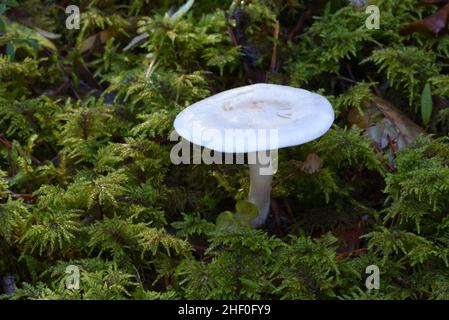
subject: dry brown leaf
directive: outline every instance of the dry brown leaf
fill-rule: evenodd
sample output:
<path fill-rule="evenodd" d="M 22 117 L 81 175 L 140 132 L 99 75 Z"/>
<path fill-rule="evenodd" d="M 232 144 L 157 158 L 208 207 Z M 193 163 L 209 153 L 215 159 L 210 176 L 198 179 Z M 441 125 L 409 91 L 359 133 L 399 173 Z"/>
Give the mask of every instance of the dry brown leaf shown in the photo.
<path fill-rule="evenodd" d="M 109 30 L 105 30 L 89 37 L 82 42 L 79 48 L 80 53 L 82 54 L 93 49 L 94 48 L 105 43 L 106 43 L 107 40 L 113 36 L 113 32 Z"/>
<path fill-rule="evenodd" d="M 318 171 L 322 168 L 323 164 L 323 162 L 321 158 L 316 154 L 312 153 L 307 156 L 307 157 L 303 164 L 302 163 L 301 169 L 302 171 L 308 174 L 312 174 Z"/>
<path fill-rule="evenodd" d="M 413 22 L 404 27 L 400 31 L 400 35 L 407 35 L 416 32 L 425 32 L 437 35 L 445 31 L 447 32 L 448 25 L 449 9 L 449 3 L 444 6 L 438 11 L 430 16 L 426 17 L 425 19 Z M 432 2 L 426 2 L 429 3 L 434 3 Z"/>
<path fill-rule="evenodd" d="M 363 114 L 360 114 L 358 110 L 354 108 L 349 112 L 348 119 L 351 124 L 354 124 L 361 128 L 366 130 L 367 135 L 372 139 L 379 149 L 391 148 L 393 152 L 404 148 L 411 143 L 423 132 L 422 128 L 417 125 L 403 113 L 389 102 L 379 97 L 375 97 L 371 103 L 366 103 L 363 108 Z"/>

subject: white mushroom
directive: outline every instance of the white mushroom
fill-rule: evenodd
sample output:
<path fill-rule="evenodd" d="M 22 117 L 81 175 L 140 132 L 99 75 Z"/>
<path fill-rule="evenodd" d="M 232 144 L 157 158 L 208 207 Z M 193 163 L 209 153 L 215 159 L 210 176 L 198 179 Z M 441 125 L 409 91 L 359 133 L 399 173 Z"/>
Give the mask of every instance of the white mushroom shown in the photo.
<path fill-rule="evenodd" d="M 276 157 L 277 149 L 306 143 L 323 135 L 331 126 L 334 120 L 334 113 L 331 105 L 327 99 L 317 94 L 301 89 L 285 86 L 270 84 L 256 84 L 228 90 L 212 96 L 196 103 L 182 111 L 177 117 L 174 123 L 175 131 L 185 139 L 199 146 L 225 154 L 226 160 L 247 153 L 250 170 L 250 188 L 248 200 L 256 205 L 259 210 L 259 215 L 252 223 L 253 227 L 258 227 L 264 224 L 269 212 L 270 204 L 271 182 L 276 168 Z"/>

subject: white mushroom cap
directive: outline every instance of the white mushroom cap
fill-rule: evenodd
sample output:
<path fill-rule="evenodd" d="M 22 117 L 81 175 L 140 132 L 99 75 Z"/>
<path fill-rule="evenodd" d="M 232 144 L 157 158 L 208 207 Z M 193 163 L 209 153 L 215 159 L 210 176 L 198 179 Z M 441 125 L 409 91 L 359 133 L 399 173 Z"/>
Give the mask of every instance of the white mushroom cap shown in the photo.
<path fill-rule="evenodd" d="M 334 114 L 332 106 L 326 98 L 306 90 L 286 86 L 270 84 L 254 84 L 233 89 L 217 94 L 196 103 L 182 111 L 177 117 L 174 123 L 175 130 L 185 139 L 197 145 L 203 146 L 216 151 L 228 153 L 243 153 L 270 150 L 303 144 L 322 136 L 331 126 L 334 120 Z M 256 133 L 261 130 L 268 132 L 272 129 L 276 129 L 277 135 L 276 146 L 267 142 L 248 139 L 248 128 Z M 233 136 L 229 134 L 229 130 L 242 133 Z M 269 140 L 269 132 L 265 137 Z M 246 129 L 246 133 L 241 131 Z"/>

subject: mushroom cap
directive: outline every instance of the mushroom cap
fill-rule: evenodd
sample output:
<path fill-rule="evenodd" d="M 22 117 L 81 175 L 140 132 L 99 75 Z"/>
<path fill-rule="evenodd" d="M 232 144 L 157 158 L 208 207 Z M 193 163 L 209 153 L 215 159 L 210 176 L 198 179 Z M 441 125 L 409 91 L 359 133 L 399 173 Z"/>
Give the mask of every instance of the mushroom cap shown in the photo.
<path fill-rule="evenodd" d="M 222 92 L 202 100 L 190 106 L 179 113 L 174 122 L 174 127 L 178 134 L 188 141 L 215 151 L 227 153 L 242 153 L 271 150 L 303 144 L 322 136 L 331 126 L 334 120 L 334 111 L 328 100 L 324 97 L 306 90 L 287 86 L 261 83 L 236 88 Z"/>

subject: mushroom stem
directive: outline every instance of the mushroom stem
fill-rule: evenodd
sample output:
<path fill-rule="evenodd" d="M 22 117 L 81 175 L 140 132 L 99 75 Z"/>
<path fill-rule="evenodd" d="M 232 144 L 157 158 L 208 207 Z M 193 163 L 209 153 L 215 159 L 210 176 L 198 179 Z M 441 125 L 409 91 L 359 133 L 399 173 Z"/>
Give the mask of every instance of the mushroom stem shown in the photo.
<path fill-rule="evenodd" d="M 252 222 L 252 227 L 257 228 L 264 224 L 268 215 L 270 207 L 271 181 L 272 183 L 273 176 L 271 168 L 267 168 L 268 163 L 262 163 L 257 155 L 256 151 L 255 153 L 249 154 L 249 157 L 255 157 L 255 163 L 250 161 L 249 167 L 250 175 L 250 188 L 248 197 L 248 201 L 256 205 L 259 210 L 259 214 Z M 268 154 L 269 164 L 271 164 L 271 156 L 272 155 Z"/>

